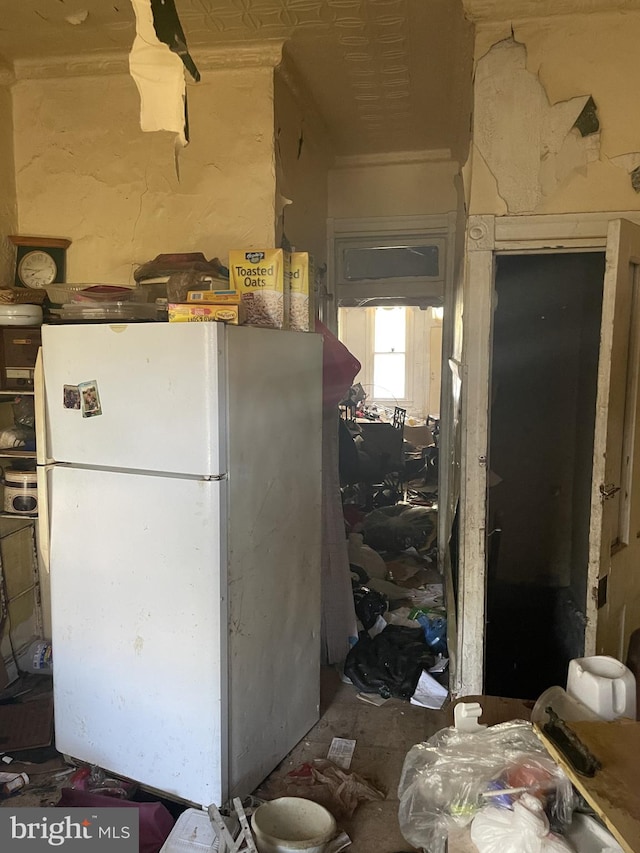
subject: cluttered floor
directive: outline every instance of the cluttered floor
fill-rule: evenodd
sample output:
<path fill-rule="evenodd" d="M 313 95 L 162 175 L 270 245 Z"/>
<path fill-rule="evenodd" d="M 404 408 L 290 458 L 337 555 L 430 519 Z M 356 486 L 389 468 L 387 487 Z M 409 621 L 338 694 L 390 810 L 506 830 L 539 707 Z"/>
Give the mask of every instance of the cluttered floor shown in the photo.
<path fill-rule="evenodd" d="M 447 701 L 440 710 L 430 710 L 392 697 L 378 706 L 362 700 L 362 692 L 331 667 L 322 671 L 320 720 L 253 794 L 262 801 L 282 797 L 305 797 L 325 805 L 337 819 L 338 830 L 348 835 L 350 853 L 410 853 L 421 849 L 443 853 L 477 853 L 481 851 L 556 853 L 638 853 L 640 841 L 637 787 L 627 786 L 631 796 L 624 802 L 622 777 L 604 760 L 601 785 L 618 811 L 612 816 L 628 841 L 621 846 L 595 821 L 586 803 L 541 747 L 528 722 L 535 703 L 496 697 L 465 697 L 464 702 L 481 704 L 481 722 L 492 726 L 506 722 L 507 729 L 484 729 L 482 734 L 461 735 L 453 728 L 455 703 Z M 0 799 L 0 805 L 7 808 L 86 805 L 87 800 L 77 800 L 77 792 L 105 794 L 111 787 L 111 804 L 123 805 L 121 796 L 138 805 L 145 840 L 140 853 L 202 853 L 215 840 L 207 814 L 95 772 L 67 763 L 52 742 L 51 678 L 26 675 L 0 696 L 0 725 L 3 771 L 21 777 L 24 787 Z M 525 834 L 533 825 L 531 812 L 516 814 L 516 801 L 524 789 L 536 793 L 529 805 L 542 827 L 549 827 L 542 803 L 549 812 L 577 808 L 568 837 L 541 836 L 536 823 L 532 838 L 538 846 L 527 847 Z M 626 764 L 619 766 L 634 778 L 638 739 L 634 722 L 621 721 Z M 500 795 L 500 808 L 478 806 L 478 797 Z M 487 835 L 483 844 L 471 841 L 472 826 Z M 520 827 L 511 824 L 524 814 L 526 819 Z M 404 786 L 401 803 L 398 790 L 402 778 Z M 600 753 L 613 759 L 611 750 Z M 616 725 L 600 722 L 595 727 Z"/>
<path fill-rule="evenodd" d="M 343 505 L 357 633 L 343 666 L 322 668 L 320 720 L 243 804 L 248 813 L 289 796 L 319 803 L 336 819 L 339 846 L 258 846 L 261 851 L 321 850 L 332 853 L 345 848 L 354 853 L 479 853 L 640 853 L 640 803 L 633 745 L 640 747 L 639 722 L 588 722 L 580 734 L 592 740 L 603 761 L 598 768 L 599 792 L 589 798 L 545 740 L 551 759 L 528 721 L 544 710 L 552 723 L 545 702 L 483 696 L 451 701 L 449 694 L 443 581 L 436 567 L 437 494 L 426 476 L 421 473 L 405 484 L 400 501 L 391 482 L 381 483 L 370 507 L 346 500 Z M 53 741 L 52 677 L 24 674 L 0 695 L 0 807 L 97 806 L 108 804 L 138 807 L 141 831 L 140 853 L 194 853 L 221 848 L 207 813 L 147 791 L 126 780 L 111 778 L 104 770 L 74 764 L 58 752 Z M 594 811 L 621 829 L 622 847 L 594 820 L 591 801 L 604 805 Z M 242 822 L 213 810 L 222 832 L 233 824 L 236 836 Z M 564 709 L 569 708 L 567 693 L 554 686 Z M 456 715 L 466 717 L 453 728 Z"/>
<path fill-rule="evenodd" d="M 366 693 L 421 702 L 428 708 L 439 709 L 448 693 L 447 618 L 442 574 L 438 569 L 438 544 L 437 448 L 432 430 L 426 427 L 416 429 L 423 442 L 404 439 L 404 410 L 397 408 L 382 421 L 379 414 L 356 410 L 352 417 L 340 421 L 340 478 L 343 522 L 348 540 L 348 555 L 355 612 L 357 637 L 347 656 L 344 671 L 353 684 Z"/>
<path fill-rule="evenodd" d="M 433 712 L 392 697 L 379 707 L 362 701 L 358 689 L 345 683 L 335 669 L 325 668 L 322 673 L 320 720 L 255 793 L 263 798 L 304 793 L 304 783 L 296 772 L 314 762 L 321 768 L 333 744 L 333 757 L 345 770 L 341 783 L 349 779 L 350 796 L 332 800 L 331 785 L 325 801 L 337 816 L 339 828 L 348 834 L 352 842 L 348 849 L 354 853 L 391 853 L 414 850 L 403 838 L 399 828 L 397 791 L 404 759 L 409 749 L 453 721 L 451 704 Z M 28 780 L 24 788 L 0 801 L 4 807 L 50 806 L 58 804 L 65 790 L 86 784 L 86 776 L 77 773 L 78 768 L 67 764 L 51 742 L 51 679 L 43 676 L 26 676 L 0 696 L 0 730 L 6 734 L 2 745 L 6 772 L 27 774 Z M 530 705 L 514 700 L 487 699 L 486 711 L 489 721 L 530 714 Z M 186 806 L 163 799 L 162 804 L 175 821 Z M 18 718 L 35 723 L 29 731 L 23 726 L 6 727 L 1 721 Z M 154 795 L 140 791 L 132 795 L 135 801 L 155 801 Z M 13 749 L 10 736 L 18 746 L 41 742 L 39 747 Z M 335 754 L 336 745 L 342 748 L 339 755 Z"/>

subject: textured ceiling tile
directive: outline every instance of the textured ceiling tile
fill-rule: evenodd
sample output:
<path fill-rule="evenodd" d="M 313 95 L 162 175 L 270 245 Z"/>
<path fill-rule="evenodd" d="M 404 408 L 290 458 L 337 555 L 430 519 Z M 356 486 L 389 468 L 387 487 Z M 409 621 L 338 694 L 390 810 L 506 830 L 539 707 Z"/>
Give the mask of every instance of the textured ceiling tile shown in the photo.
<path fill-rule="evenodd" d="M 255 31 L 256 27 L 251 21 L 251 17 L 245 12 L 235 12 L 231 11 L 229 12 L 219 13 L 211 16 L 211 20 L 216 24 L 222 33 L 237 31 L 241 32 L 247 29 Z"/>
<path fill-rule="evenodd" d="M 248 19 L 258 32 L 261 28 L 273 27 L 280 30 L 284 27 L 289 28 L 292 24 L 292 20 L 290 15 L 285 9 L 260 9 L 256 8 L 248 15 Z"/>
<path fill-rule="evenodd" d="M 462 0 L 175 0 L 191 52 L 206 58 L 206 51 L 260 40 L 286 39 L 292 59 L 313 96 L 342 153 L 372 153 L 385 150 L 385 144 L 402 150 L 452 147 L 451 130 L 465 121 L 457 118 L 455 108 L 462 96 L 456 93 L 461 79 L 459 68 L 471 67 L 454 52 L 457 44 L 467 43 L 471 52 L 470 28 L 463 18 Z M 82 57 L 82 62 L 68 60 L 68 69 L 89 68 L 99 53 L 128 52 L 135 32 L 133 12 L 129 0 L 77 0 L 88 13 L 85 22 L 72 27 L 65 19 L 72 4 L 54 0 L 39 0 L 35 3 L 0 0 L 0 60 L 46 65 L 47 58 Z M 487 6 L 501 0 L 464 0 Z M 524 3 L 550 4 L 551 0 L 519 0 Z M 380 110 L 366 109 L 367 119 L 360 107 L 380 106 Z M 374 133 L 371 124 L 374 118 L 381 130 Z M 465 85 L 470 88 L 470 70 Z"/>
<path fill-rule="evenodd" d="M 331 16 L 329 10 L 325 7 L 315 3 L 307 7 L 293 8 L 289 9 L 289 16 L 294 27 L 321 27 L 325 28 L 329 26 L 331 22 Z"/>

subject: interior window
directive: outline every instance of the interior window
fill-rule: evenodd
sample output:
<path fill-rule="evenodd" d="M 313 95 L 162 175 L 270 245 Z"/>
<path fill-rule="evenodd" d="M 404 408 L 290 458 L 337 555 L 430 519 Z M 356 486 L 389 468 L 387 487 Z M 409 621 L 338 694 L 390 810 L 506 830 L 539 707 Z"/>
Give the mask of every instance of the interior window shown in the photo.
<path fill-rule="evenodd" d="M 373 372 L 374 398 L 379 399 L 404 399 L 406 386 L 406 307 L 376 307 L 374 319 L 374 341 Z"/>
<path fill-rule="evenodd" d="M 429 415 L 438 415 L 440 408 L 442 329 L 443 321 L 436 307 L 425 309 L 413 305 L 387 306 L 338 307 L 339 338 L 360 362 L 363 367 L 354 381 L 362 385 L 368 403 L 391 412 L 396 404 L 406 408 L 408 416 L 421 422 Z"/>

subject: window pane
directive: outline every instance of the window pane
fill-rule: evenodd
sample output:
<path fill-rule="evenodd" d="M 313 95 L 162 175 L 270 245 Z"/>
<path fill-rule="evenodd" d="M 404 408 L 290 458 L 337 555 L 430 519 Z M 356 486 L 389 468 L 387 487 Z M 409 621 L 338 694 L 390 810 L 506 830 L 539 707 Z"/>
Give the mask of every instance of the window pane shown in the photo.
<path fill-rule="evenodd" d="M 374 378 L 373 399 L 403 399 L 405 395 L 405 354 L 374 354 Z"/>
<path fill-rule="evenodd" d="M 375 310 L 375 329 L 374 352 L 379 353 L 388 353 L 392 352 L 405 353 L 406 331 L 406 308 L 402 307 L 387 308 L 378 306 Z"/>
<path fill-rule="evenodd" d="M 343 255 L 344 275 L 348 281 L 387 279 L 397 279 L 411 277 L 437 277 L 439 273 L 439 245 L 428 245 L 426 246 L 410 246 L 355 248 L 346 248 Z"/>

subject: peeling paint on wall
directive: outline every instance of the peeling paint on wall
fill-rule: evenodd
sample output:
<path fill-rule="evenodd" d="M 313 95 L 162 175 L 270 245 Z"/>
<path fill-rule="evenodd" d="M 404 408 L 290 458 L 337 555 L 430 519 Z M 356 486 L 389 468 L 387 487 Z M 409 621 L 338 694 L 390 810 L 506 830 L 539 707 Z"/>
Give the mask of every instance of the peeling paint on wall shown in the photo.
<path fill-rule="evenodd" d="M 148 132 L 167 130 L 175 133 L 177 142 L 184 146 L 188 140 L 188 130 L 184 66 L 199 81 L 200 76 L 188 52 L 181 27 L 176 13 L 172 30 L 172 18 L 165 20 L 156 17 L 154 0 L 131 0 L 136 18 L 136 35 L 129 58 L 129 68 L 140 95 L 140 124 L 143 131 Z M 167 4 L 169 14 L 172 7 Z"/>
<path fill-rule="evenodd" d="M 611 163 L 629 173 L 631 185 L 635 192 L 640 193 L 640 152 L 631 152 L 625 154 L 610 158 Z"/>
<path fill-rule="evenodd" d="M 600 128 L 600 124 L 597 112 L 597 107 L 591 95 L 586 102 L 580 114 L 574 124 L 574 128 L 578 130 L 580 135 L 584 137 L 598 132 Z"/>
<path fill-rule="evenodd" d="M 552 105 L 537 75 L 528 70 L 526 47 L 512 38 L 496 43 L 478 62 L 476 70 L 474 144 L 495 181 L 498 194 L 504 202 L 508 213 L 532 213 L 572 174 L 586 173 L 587 165 L 600 158 L 600 136 L 596 105 L 591 95 L 585 94 Z"/>

